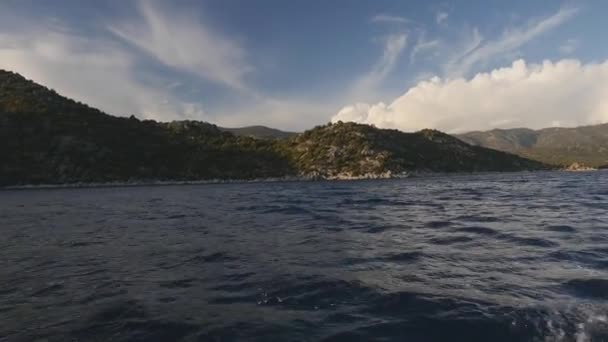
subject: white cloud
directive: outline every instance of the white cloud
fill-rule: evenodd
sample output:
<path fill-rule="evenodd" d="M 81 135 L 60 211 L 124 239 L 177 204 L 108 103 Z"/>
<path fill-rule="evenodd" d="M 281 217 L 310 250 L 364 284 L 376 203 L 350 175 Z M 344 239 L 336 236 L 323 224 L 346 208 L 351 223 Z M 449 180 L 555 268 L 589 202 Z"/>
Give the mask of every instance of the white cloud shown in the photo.
<path fill-rule="evenodd" d="M 0 68 L 17 72 L 30 79 L 54 89 L 60 94 L 88 104 L 115 115 L 135 115 L 142 118 L 161 120 L 168 120 L 182 118 L 191 118 L 204 119 L 204 114 L 200 105 L 184 103 L 165 92 L 162 85 L 157 87 L 137 79 L 134 73 L 136 58 L 110 41 L 88 37 L 82 37 L 63 27 L 40 27 L 33 29 L 36 25 L 30 22 L 24 22 L 24 28 L 17 28 L 12 32 L 4 31 L 0 36 Z"/>
<path fill-rule="evenodd" d="M 253 69 L 245 59 L 245 51 L 240 45 L 205 26 L 202 21 L 188 13 L 179 13 L 160 8 L 152 1 L 142 1 L 137 2 L 140 17 L 123 22 L 110 25 L 109 30 L 122 39 L 154 57 L 167 66 L 195 74 L 214 82 L 239 90 L 248 90 L 243 77 Z"/>
<path fill-rule="evenodd" d="M 371 22 L 378 23 L 400 24 L 402 24 L 411 23 L 412 21 L 408 19 L 403 17 L 390 15 L 383 14 L 379 14 L 377 15 L 376 15 L 371 18 Z"/>
<path fill-rule="evenodd" d="M 434 128 L 450 132 L 461 132 L 473 130 L 485 130 L 497 127 L 520 127 L 541 128 L 551 126 L 557 123 L 563 126 L 572 126 L 608 122 L 608 62 L 584 64 L 576 60 L 546 61 L 541 64 L 528 64 L 523 60 L 517 60 L 511 66 L 494 70 L 487 73 L 480 73 L 471 78 L 443 79 L 436 77 L 419 83 L 389 104 L 379 103 L 374 105 L 360 104 L 345 107 L 333 117 L 332 121 L 354 121 L 389 128 L 411 131 L 426 128 Z"/>
<path fill-rule="evenodd" d="M 442 11 L 436 13 L 436 23 L 440 25 L 445 23 L 447 20 L 449 16 L 450 15 L 446 12 Z"/>
<path fill-rule="evenodd" d="M 574 53 L 576 49 L 577 49 L 579 45 L 579 41 L 575 39 L 567 39 L 559 48 L 560 52 L 565 55 L 568 55 Z"/>
<path fill-rule="evenodd" d="M 463 76 L 470 72 L 473 66 L 483 65 L 495 58 L 511 53 L 525 44 L 559 26 L 564 23 L 578 13 L 578 8 L 562 8 L 551 16 L 531 21 L 523 28 L 514 28 L 505 30 L 500 38 L 494 40 L 484 41 L 477 29 L 474 29 L 461 51 L 456 53 L 446 64 L 444 67 L 446 74 L 453 76 Z"/>

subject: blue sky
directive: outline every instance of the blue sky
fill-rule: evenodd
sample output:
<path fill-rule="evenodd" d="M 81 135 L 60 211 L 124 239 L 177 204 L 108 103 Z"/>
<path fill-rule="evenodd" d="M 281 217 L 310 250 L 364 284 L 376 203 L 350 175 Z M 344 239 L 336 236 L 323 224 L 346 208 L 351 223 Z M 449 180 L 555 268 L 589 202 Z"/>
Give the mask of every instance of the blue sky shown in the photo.
<path fill-rule="evenodd" d="M 529 126 L 534 128 L 606 122 L 608 118 L 608 70 L 608 47 L 602 34 L 608 30 L 603 14 L 608 13 L 608 2 L 598 0 L 578 1 L 391 1 L 325 0 L 305 1 L 257 0 L 151 1 L 4 0 L 0 5 L 0 68 L 12 70 L 67 95 L 114 114 L 160 120 L 197 119 L 228 126 L 259 124 L 299 131 L 332 120 L 350 120 L 406 130 L 432 127 L 452 132 L 499 127 Z"/>

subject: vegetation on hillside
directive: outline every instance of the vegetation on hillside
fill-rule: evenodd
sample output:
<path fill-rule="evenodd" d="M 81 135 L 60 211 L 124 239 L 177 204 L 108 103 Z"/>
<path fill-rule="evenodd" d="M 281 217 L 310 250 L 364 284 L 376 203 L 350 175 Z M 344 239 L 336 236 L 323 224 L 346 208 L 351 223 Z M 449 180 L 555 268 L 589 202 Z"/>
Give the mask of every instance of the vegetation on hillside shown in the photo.
<path fill-rule="evenodd" d="M 246 137 L 236 137 L 232 134 L 220 131 L 216 126 L 206 123 L 187 121 L 167 123 L 159 123 L 149 120 L 141 121 L 135 118 L 120 118 L 107 115 L 98 110 L 60 96 L 53 91 L 26 80 L 17 74 L 6 72 L 0 72 L 0 152 L 3 162 L 0 168 L 0 184 L 95 182 L 138 180 L 179 180 L 277 177 L 293 173 L 288 162 L 274 151 L 273 142 Z"/>
<path fill-rule="evenodd" d="M 339 122 L 314 128 L 283 143 L 283 150 L 293 162 L 296 169 L 305 174 L 317 174 L 324 177 L 333 177 L 340 175 L 347 177 L 355 177 L 389 172 L 393 175 L 413 171 L 446 172 L 511 171 L 540 169 L 545 166 L 540 163 L 505 153 L 484 148 L 469 145 L 451 136 L 435 130 L 425 130 L 414 133 L 405 133 L 397 130 L 381 129 L 362 124 Z"/>
<path fill-rule="evenodd" d="M 292 176 L 323 177 L 375 177 L 414 171 L 512 171 L 544 168 L 542 164 L 504 153 L 469 145 L 440 132 L 427 130 L 416 133 L 407 133 L 351 123 L 328 124 L 285 139 L 260 139 L 249 136 L 236 136 L 211 124 L 193 121 L 179 121 L 167 123 L 110 116 L 86 105 L 66 98 L 15 73 L 0 70 L 0 185 L 147 180 L 246 179 Z"/>

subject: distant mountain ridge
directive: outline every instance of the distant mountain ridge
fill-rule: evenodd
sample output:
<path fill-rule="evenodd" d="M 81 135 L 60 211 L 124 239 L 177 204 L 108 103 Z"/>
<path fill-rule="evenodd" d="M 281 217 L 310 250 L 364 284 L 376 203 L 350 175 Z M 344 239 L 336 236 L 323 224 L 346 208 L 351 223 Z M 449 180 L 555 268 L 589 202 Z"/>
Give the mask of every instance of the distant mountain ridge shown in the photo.
<path fill-rule="evenodd" d="M 429 130 L 412 133 L 381 129 L 366 125 L 351 123 L 339 123 L 319 126 L 299 134 L 277 139 L 251 137 L 252 133 L 241 130 L 238 136 L 209 123 L 190 121 L 177 121 L 166 123 L 107 115 L 99 110 L 64 97 L 15 73 L 0 70 L 0 186 L 27 184 L 91 183 L 132 181 L 278 178 L 289 177 L 340 179 L 389 177 L 412 172 L 459 172 L 532 170 L 545 169 L 546 165 L 510 154 L 468 144 L 441 132 Z M 268 131 L 255 128 L 254 132 Z"/>
<path fill-rule="evenodd" d="M 539 130 L 534 130 L 522 128 L 512 129 L 498 129 L 482 132 L 472 132 L 456 135 L 460 139 L 470 144 L 494 149 L 516 154 L 528 158 L 555 165 L 565 166 L 577 163 L 593 167 L 608 167 L 608 124 L 600 124 L 570 128 L 547 128 Z"/>
<path fill-rule="evenodd" d="M 601 124 L 568 128 L 548 128 L 537 130 L 525 128 L 503 129 L 496 129 L 489 131 L 475 131 L 454 136 L 469 144 L 488 148 L 518 155 L 552 165 L 565 167 L 575 164 L 579 164 L 594 167 L 608 168 L 608 124 Z M 230 132 L 238 136 L 245 136 L 262 139 L 285 139 L 293 137 L 299 133 L 287 132 L 263 126 L 249 126 L 240 128 L 219 128 L 224 131 Z"/>
<path fill-rule="evenodd" d="M 292 137 L 299 133 L 293 132 L 284 131 L 264 126 L 257 125 L 253 126 L 248 126 L 244 127 L 234 128 L 219 127 L 220 130 L 231 133 L 237 136 L 245 136 L 262 139 L 284 139 Z"/>

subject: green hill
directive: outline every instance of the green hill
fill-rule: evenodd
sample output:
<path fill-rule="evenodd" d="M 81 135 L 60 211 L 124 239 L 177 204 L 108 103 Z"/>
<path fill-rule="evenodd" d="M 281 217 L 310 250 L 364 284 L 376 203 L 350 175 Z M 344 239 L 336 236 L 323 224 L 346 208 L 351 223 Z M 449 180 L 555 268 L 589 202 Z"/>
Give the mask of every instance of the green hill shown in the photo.
<path fill-rule="evenodd" d="M 405 133 L 397 130 L 379 129 L 368 125 L 341 122 L 314 128 L 284 142 L 282 146 L 299 171 L 306 174 L 317 174 L 324 177 L 376 175 L 385 173 L 396 174 L 413 171 L 444 172 L 470 172 L 534 170 L 544 168 L 542 164 L 506 153 L 467 144 L 447 134 L 434 130 L 425 130 L 414 133 Z"/>
<path fill-rule="evenodd" d="M 98 110 L 63 97 L 14 73 L 0 71 L 0 157 L 3 162 L 0 168 L 0 184 L 95 182 L 160 179 L 158 180 L 275 177 L 293 173 L 287 161 L 275 153 L 273 142 L 238 136 L 223 132 L 211 124 L 189 121 L 166 123 L 139 120 L 135 118 L 120 118 L 107 115 Z"/>
<path fill-rule="evenodd" d="M 602 125 L 585 126 L 573 128 L 548 128 L 539 130 L 521 129 L 500 129 L 484 132 L 474 132 L 460 135 L 457 137 L 468 143 L 513 153 L 528 158 L 555 165 L 563 166 L 577 163 L 595 167 L 608 166 L 608 124 L 600 124 Z"/>
<path fill-rule="evenodd" d="M 542 164 L 501 152 L 471 146 L 440 132 L 428 130 L 416 133 L 406 133 L 350 123 L 341 123 L 323 126 L 283 139 L 264 139 L 235 135 L 211 124 L 192 121 L 182 121 L 166 123 L 130 118 L 113 117 L 86 105 L 66 98 L 15 73 L 0 70 L 0 185 L 55 183 L 167 180 L 240 179 L 294 176 L 341 178 L 386 176 L 392 174 L 415 171 L 459 172 L 486 171 L 512 171 L 544 168 Z"/>

